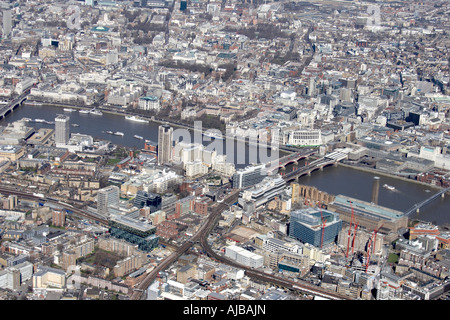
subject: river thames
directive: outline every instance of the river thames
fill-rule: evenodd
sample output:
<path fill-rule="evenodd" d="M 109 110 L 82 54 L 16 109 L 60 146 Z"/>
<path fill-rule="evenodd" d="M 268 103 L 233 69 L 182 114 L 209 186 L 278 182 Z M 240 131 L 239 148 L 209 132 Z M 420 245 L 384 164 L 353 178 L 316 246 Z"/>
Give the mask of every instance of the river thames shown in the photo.
<path fill-rule="evenodd" d="M 390 208 L 401 211 L 405 211 L 417 203 L 429 197 L 439 190 L 433 187 L 413 182 L 342 166 L 327 167 L 322 171 L 314 171 L 311 176 L 302 176 L 298 183 L 317 187 L 320 190 L 335 195 L 341 194 L 370 202 L 372 190 L 373 176 L 381 177 L 378 204 Z M 90 135 L 98 139 L 108 140 L 118 145 L 140 149 L 144 148 L 144 140 L 157 141 L 159 123 L 152 122 L 148 123 L 133 122 L 125 119 L 123 115 L 118 115 L 105 113 L 101 116 L 89 114 L 82 114 L 77 111 L 65 113 L 62 107 L 50 106 L 36 106 L 22 105 L 0 122 L 2 126 L 22 118 L 41 119 L 53 122 L 57 114 L 65 114 L 70 116 L 70 123 L 80 125 L 76 127 L 70 127 L 71 133 L 81 133 Z M 450 196 L 446 194 L 446 198 L 439 198 L 421 209 L 419 213 L 414 213 L 410 217 L 440 225 L 450 223 Z M 228 161 L 235 163 L 236 168 L 241 168 L 255 161 L 256 147 L 248 146 L 241 142 L 235 142 L 234 147 L 234 153 L 230 153 L 224 146 L 223 153 L 227 154 Z M 36 128 L 45 127 L 54 128 L 54 125 L 34 122 L 28 124 Z M 124 136 L 109 135 L 106 131 L 123 132 Z M 396 187 L 393 191 L 383 188 L 384 183 Z M 135 139 L 134 135 L 142 136 L 143 140 Z M 286 172 L 292 171 L 292 166 L 287 166 Z M 211 142 L 204 142 L 205 146 Z M 299 166 L 304 164 L 300 161 Z M 230 158 L 234 158 L 233 162 Z"/>

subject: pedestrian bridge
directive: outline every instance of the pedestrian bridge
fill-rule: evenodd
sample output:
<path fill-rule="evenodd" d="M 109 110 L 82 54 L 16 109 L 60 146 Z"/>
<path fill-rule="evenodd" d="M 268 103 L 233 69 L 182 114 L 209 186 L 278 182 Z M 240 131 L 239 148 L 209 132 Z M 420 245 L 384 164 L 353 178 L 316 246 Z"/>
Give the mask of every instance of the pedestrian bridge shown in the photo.
<path fill-rule="evenodd" d="M 424 200 L 418 203 L 417 203 L 407 210 L 404 214 L 408 216 L 409 215 L 414 212 L 419 212 L 421 208 L 427 205 L 433 201 L 440 196 L 443 197 L 449 190 L 450 192 L 450 187 L 448 187 L 441 190 L 435 194 Z"/>

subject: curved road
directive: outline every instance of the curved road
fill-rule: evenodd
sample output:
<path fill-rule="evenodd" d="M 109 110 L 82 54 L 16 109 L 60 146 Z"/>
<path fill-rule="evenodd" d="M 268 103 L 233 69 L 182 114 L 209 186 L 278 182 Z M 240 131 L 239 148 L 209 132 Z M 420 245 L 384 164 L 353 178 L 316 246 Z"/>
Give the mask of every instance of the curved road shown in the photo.
<path fill-rule="evenodd" d="M 304 282 L 294 282 L 243 266 L 216 253 L 210 246 L 207 240 L 209 232 L 213 229 L 220 217 L 222 211 L 229 208 L 229 206 L 237 201 L 239 194 L 239 190 L 235 190 L 221 203 L 216 203 L 212 208 L 211 213 L 203 225 L 193 237 L 182 245 L 173 253 L 165 259 L 149 273 L 146 277 L 132 293 L 131 300 L 141 300 L 142 294 L 156 278 L 160 271 L 163 271 L 178 259 L 182 255 L 189 250 L 196 241 L 199 241 L 208 256 L 222 263 L 244 270 L 249 277 L 267 282 L 287 289 L 305 294 L 320 296 L 332 300 L 346 300 L 349 298 L 336 293 L 332 293 Z"/>

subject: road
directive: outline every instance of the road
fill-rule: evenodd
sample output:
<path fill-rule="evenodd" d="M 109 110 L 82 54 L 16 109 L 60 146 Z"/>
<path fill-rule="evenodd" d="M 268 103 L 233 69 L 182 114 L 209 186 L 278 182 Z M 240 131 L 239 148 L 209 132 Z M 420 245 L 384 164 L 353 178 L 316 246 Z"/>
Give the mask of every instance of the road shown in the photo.
<path fill-rule="evenodd" d="M 173 263 L 182 255 L 184 254 L 198 241 L 209 257 L 222 263 L 245 270 L 246 275 L 254 279 L 262 280 L 280 287 L 306 294 L 318 296 L 334 300 L 344 300 L 348 298 L 334 293 L 328 292 L 322 289 L 304 282 L 297 282 L 291 281 L 272 275 L 267 274 L 261 271 L 248 268 L 224 257 L 218 254 L 212 249 L 208 243 L 208 235 L 217 223 L 221 215 L 222 211 L 228 209 L 230 205 L 236 202 L 239 196 L 239 190 L 235 190 L 226 197 L 222 203 L 217 203 L 212 207 L 211 212 L 206 221 L 193 237 L 182 245 L 174 252 L 163 260 L 160 264 L 153 269 L 132 293 L 131 300 L 140 300 L 144 292 L 156 278 L 159 273 L 167 268 Z"/>
<path fill-rule="evenodd" d="M 236 202 L 239 196 L 239 189 L 233 189 L 221 203 L 216 202 L 211 208 L 211 212 L 205 222 L 191 238 L 180 246 L 177 250 L 167 257 L 151 271 L 137 287 L 133 292 L 130 299 L 133 300 L 140 300 L 143 293 L 157 277 L 160 272 L 165 270 L 181 256 L 190 250 L 195 243 L 199 242 L 209 257 L 226 264 L 232 266 L 245 270 L 246 274 L 253 279 L 257 279 L 268 282 L 280 287 L 306 294 L 315 295 L 331 299 L 339 300 L 346 299 L 346 297 L 333 293 L 328 292 L 322 289 L 304 282 L 292 281 L 243 266 L 216 253 L 210 246 L 207 239 L 210 232 L 217 223 L 223 211 L 229 208 L 229 206 Z M 74 214 L 91 219 L 103 224 L 107 225 L 108 221 L 65 203 L 58 201 L 51 200 L 36 196 L 30 193 L 12 189 L 4 186 L 0 186 L 0 193 L 7 194 L 14 194 L 24 198 L 49 202 L 56 204 L 68 210 L 71 210 Z"/>
<path fill-rule="evenodd" d="M 237 201 L 239 194 L 239 190 L 233 190 L 224 200 L 222 203 L 215 203 L 211 208 L 211 212 L 202 226 L 190 239 L 180 246 L 177 250 L 167 257 L 146 276 L 133 292 L 130 299 L 133 300 L 139 300 L 142 298 L 142 294 L 156 278 L 159 273 L 160 272 L 166 269 L 180 257 L 184 254 L 200 239 L 200 241 L 206 238 L 213 226 L 214 226 L 223 210 L 227 209 L 230 205 Z"/>

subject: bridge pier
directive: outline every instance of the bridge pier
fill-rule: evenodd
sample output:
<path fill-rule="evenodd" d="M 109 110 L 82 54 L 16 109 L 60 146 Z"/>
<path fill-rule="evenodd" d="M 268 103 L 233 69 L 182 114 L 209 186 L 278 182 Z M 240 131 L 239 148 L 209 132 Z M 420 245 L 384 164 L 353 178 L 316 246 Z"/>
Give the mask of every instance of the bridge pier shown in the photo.
<path fill-rule="evenodd" d="M 323 166 L 322 166 L 318 169 L 321 171 L 323 171 Z"/>
<path fill-rule="evenodd" d="M 416 210 L 416 213 L 419 213 L 420 211 L 420 209 L 418 207 Z"/>
<path fill-rule="evenodd" d="M 441 198 L 445 198 L 445 193 L 444 191 L 441 195 Z"/>

